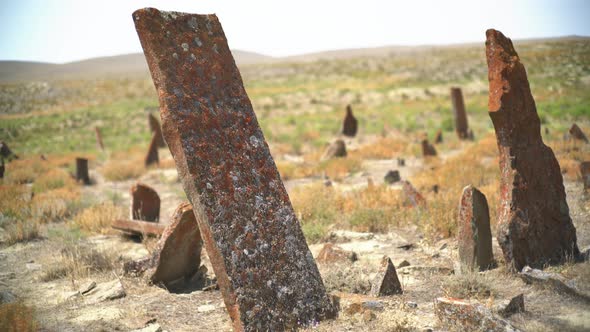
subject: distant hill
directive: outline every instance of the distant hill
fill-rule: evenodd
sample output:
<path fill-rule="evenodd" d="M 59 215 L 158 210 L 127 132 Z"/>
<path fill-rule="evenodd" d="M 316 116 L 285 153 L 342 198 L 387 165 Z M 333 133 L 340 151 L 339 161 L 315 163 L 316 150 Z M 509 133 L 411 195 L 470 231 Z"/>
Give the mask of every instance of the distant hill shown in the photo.
<path fill-rule="evenodd" d="M 131 78 L 149 75 L 145 59 L 142 53 L 130 54 L 97 58 L 62 64 L 57 64 L 37 62 L 11 61 L 0 61 L 0 83 L 54 80 L 107 78 L 114 77 L 127 77 Z M 370 56 L 384 56 L 406 52 L 412 52 L 432 48 L 464 47 L 478 45 L 483 47 L 483 43 L 465 43 L 463 44 L 411 46 L 387 46 L 370 48 L 344 49 L 276 58 L 257 53 L 238 50 L 233 50 L 232 52 L 237 64 L 242 65 L 289 62 L 305 62 L 321 60 L 339 59 Z M 576 36 L 558 37 L 521 40 L 515 40 L 515 44 L 522 44 L 536 42 L 589 40 L 590 37 Z"/>

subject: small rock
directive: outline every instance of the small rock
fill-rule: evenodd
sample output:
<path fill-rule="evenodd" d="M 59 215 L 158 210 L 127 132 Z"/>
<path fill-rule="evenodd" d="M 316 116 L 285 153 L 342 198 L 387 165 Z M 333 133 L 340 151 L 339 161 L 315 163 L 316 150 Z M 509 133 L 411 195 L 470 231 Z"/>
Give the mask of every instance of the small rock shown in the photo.
<path fill-rule="evenodd" d="M 418 304 L 417 306 L 417 303 L 413 302 L 407 302 L 406 305 L 410 308 L 415 309 L 413 308 L 417 308 Z"/>
<path fill-rule="evenodd" d="M 403 260 L 397 264 L 397 268 L 401 268 L 412 265 L 407 260 Z"/>
<path fill-rule="evenodd" d="M 160 325 L 156 323 L 152 323 L 154 324 L 150 324 L 143 328 L 134 330 L 130 332 L 161 332 L 163 331 Z"/>
<path fill-rule="evenodd" d="M 202 313 L 204 312 L 208 312 L 212 311 L 216 309 L 216 306 L 211 304 L 205 304 L 207 305 L 202 305 L 197 307 L 197 311 Z"/>
<path fill-rule="evenodd" d="M 511 299 L 504 301 L 496 306 L 496 311 L 503 317 L 508 317 L 513 314 L 523 312 L 525 311 L 524 296 L 523 294 L 519 294 Z"/>
<path fill-rule="evenodd" d="M 326 160 L 334 158 L 342 157 L 346 157 L 347 156 L 346 145 L 344 141 L 340 139 L 338 139 L 329 145 L 328 147 L 321 158 L 321 160 Z"/>
<path fill-rule="evenodd" d="M 321 250 L 316 259 L 317 263 L 338 263 L 353 262 L 359 259 L 356 253 L 351 251 L 347 251 L 338 246 L 331 243 L 326 243 Z"/>
<path fill-rule="evenodd" d="M 409 250 L 414 248 L 414 244 L 412 243 L 407 243 L 409 244 L 405 244 L 397 247 L 398 249 Z"/>
<path fill-rule="evenodd" d="M 126 296 L 126 293 L 121 283 L 117 278 L 115 280 L 97 285 L 97 286 L 85 294 L 85 299 L 86 297 L 88 303 L 97 303 L 110 300 L 121 298 Z"/>
<path fill-rule="evenodd" d="M 398 182 L 401 180 L 400 174 L 398 170 L 391 170 L 385 175 L 384 180 L 386 183 L 391 184 Z"/>
<path fill-rule="evenodd" d="M 368 300 L 369 301 L 365 301 L 361 302 L 361 306 L 365 309 L 375 311 L 382 311 L 384 310 L 384 306 L 383 302 L 380 301 Z"/>
<path fill-rule="evenodd" d="M 397 294 L 402 294 L 403 292 L 402 288 L 400 283 L 394 266 L 389 257 L 383 257 L 380 268 L 375 277 L 372 283 L 370 294 L 373 296 L 387 296 Z"/>

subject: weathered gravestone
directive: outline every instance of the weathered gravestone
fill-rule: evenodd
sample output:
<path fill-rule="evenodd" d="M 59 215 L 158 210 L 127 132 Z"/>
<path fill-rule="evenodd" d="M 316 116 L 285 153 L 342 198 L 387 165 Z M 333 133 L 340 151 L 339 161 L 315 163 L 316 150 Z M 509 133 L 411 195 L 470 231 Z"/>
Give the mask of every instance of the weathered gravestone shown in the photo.
<path fill-rule="evenodd" d="M 95 135 L 96 137 L 97 145 L 101 151 L 104 151 L 104 146 L 101 133 L 99 127 L 95 127 Z"/>
<path fill-rule="evenodd" d="M 402 287 L 400 282 L 395 268 L 390 258 L 388 257 L 383 257 L 378 271 L 373 280 L 371 286 L 370 294 L 375 297 L 384 296 L 388 296 L 403 293 Z"/>
<path fill-rule="evenodd" d="M 436 156 L 437 154 L 436 150 L 433 145 L 429 143 L 428 139 L 423 139 L 421 143 L 422 151 L 423 153 L 423 157 L 427 157 Z"/>
<path fill-rule="evenodd" d="M 584 187 L 584 191 L 590 189 L 590 161 L 585 161 L 580 163 L 580 171 Z"/>
<path fill-rule="evenodd" d="M 347 105 L 345 118 L 343 122 L 343 129 L 342 131 L 343 135 L 350 137 L 354 137 L 356 135 L 358 128 L 358 120 L 353 116 L 351 105 Z"/>
<path fill-rule="evenodd" d="M 589 141 L 585 134 L 584 133 L 578 125 L 574 123 L 569 130 L 570 136 L 576 140 L 584 141 L 582 142 L 588 143 Z"/>
<path fill-rule="evenodd" d="M 457 134 L 460 139 L 469 139 L 470 134 L 469 133 L 468 122 L 461 88 L 456 87 L 452 87 L 450 91 L 451 95 L 451 99 L 453 108 L 453 112 L 455 123 L 455 127 Z"/>
<path fill-rule="evenodd" d="M 157 193 L 153 188 L 141 183 L 136 183 L 130 190 L 131 201 L 130 218 L 134 220 L 140 220 L 156 222 L 159 220 L 160 212 L 160 199 Z"/>
<path fill-rule="evenodd" d="M 545 264 L 562 262 L 566 257 L 578 257 L 579 251 L 576 241 L 576 231 L 570 216 L 559 165 L 551 149 L 543 143 L 540 133 L 540 121 L 528 82 L 525 69 L 518 56 L 511 41 L 500 32 L 492 29 L 487 31 L 486 52 L 488 67 L 489 89 L 489 113 L 495 128 L 500 157 L 501 184 L 500 203 L 497 238 L 509 266 L 519 271 L 526 265 L 539 267 Z"/>
<path fill-rule="evenodd" d="M 148 112 L 148 120 L 150 128 L 152 135 L 155 135 L 157 147 L 166 147 L 165 142 L 162 133 L 161 127 L 159 122 L 154 115 L 150 112 L 149 114 Z"/>
<path fill-rule="evenodd" d="M 76 158 L 76 180 L 82 182 L 86 185 L 90 185 L 90 180 L 88 170 L 88 160 L 84 158 Z"/>
<path fill-rule="evenodd" d="M 476 270 L 485 270 L 489 268 L 494 264 L 492 248 L 492 238 L 489 217 L 489 208 L 485 195 L 471 185 L 464 187 L 459 206 L 458 231 L 457 237 L 460 266 L 460 272 L 468 272 Z"/>
<path fill-rule="evenodd" d="M 158 145 L 158 133 L 153 133 L 152 136 L 148 150 L 148 151 L 145 158 L 145 162 L 144 162 L 146 167 L 151 165 L 154 164 L 159 164 Z"/>
<path fill-rule="evenodd" d="M 0 141 L 0 157 L 1 157 L 9 161 L 13 159 L 18 159 L 18 157 L 17 155 L 13 153 L 6 143 L 2 141 Z"/>
<path fill-rule="evenodd" d="M 199 228 L 235 331 L 274 330 L 294 329 L 300 325 L 308 325 L 336 314 L 326 292 L 313 257 L 309 249 L 261 130 L 224 35 L 221 25 L 215 15 L 199 15 L 174 12 L 162 12 L 151 8 L 137 10 L 132 16 L 159 96 L 163 133 L 174 159 L 185 191 L 192 204 Z"/>

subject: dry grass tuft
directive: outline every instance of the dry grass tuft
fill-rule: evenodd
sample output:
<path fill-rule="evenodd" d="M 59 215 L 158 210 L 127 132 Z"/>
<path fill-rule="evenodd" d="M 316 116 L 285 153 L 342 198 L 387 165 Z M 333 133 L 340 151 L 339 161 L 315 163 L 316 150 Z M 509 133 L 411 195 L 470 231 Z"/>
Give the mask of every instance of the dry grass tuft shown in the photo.
<path fill-rule="evenodd" d="M 490 273 L 470 272 L 458 275 L 453 275 L 445 280 L 443 282 L 442 288 L 445 296 L 449 297 L 465 299 L 469 299 L 473 298 L 481 300 L 490 298 L 498 294 L 494 287 L 494 281 Z"/>
<path fill-rule="evenodd" d="M 53 264 L 47 267 L 40 276 L 40 280 L 46 282 L 59 279 L 66 278 L 73 280 L 77 280 L 88 277 L 92 274 L 110 272 L 115 268 L 116 254 L 114 253 L 96 249 L 80 243 L 69 243 L 60 251 L 60 255 L 54 260 L 52 260 Z"/>
<path fill-rule="evenodd" d="M 368 294 L 371 288 L 371 281 L 369 277 L 371 272 L 375 272 L 362 267 L 357 264 L 335 264 L 327 267 L 321 268 L 322 279 L 328 292 L 337 291 L 359 294 Z"/>
<path fill-rule="evenodd" d="M 52 169 L 37 177 L 34 181 L 33 186 L 33 192 L 36 194 L 41 193 L 52 190 L 66 187 L 71 188 L 76 187 L 76 182 L 72 176 L 65 171 L 61 169 Z"/>
<path fill-rule="evenodd" d="M 351 157 L 362 159 L 393 159 L 401 154 L 408 155 L 412 155 L 411 145 L 407 140 L 400 137 L 384 137 L 386 138 L 381 138 L 374 142 L 363 146 L 355 150 L 350 152 Z"/>
<path fill-rule="evenodd" d="M 80 193 L 77 186 L 69 186 L 44 192 L 38 195 L 35 195 L 31 201 L 30 208 L 30 213 L 32 217 L 42 223 L 62 221 L 75 213 L 80 202 Z"/>
<path fill-rule="evenodd" d="M 21 302 L 14 302 L 0 305 L 0 331 L 29 332 L 38 331 L 39 327 L 34 315 L 34 310 Z"/>
<path fill-rule="evenodd" d="M 102 168 L 102 173 L 105 178 L 110 181 L 124 181 L 130 179 L 135 179 L 139 177 L 147 171 L 142 160 L 109 160 Z"/>
<path fill-rule="evenodd" d="M 87 232 L 104 234 L 112 232 L 111 225 L 114 220 L 124 217 L 125 213 L 122 207 L 116 205 L 111 202 L 106 202 L 101 204 L 92 206 L 83 210 L 72 219 L 72 223 L 78 227 L 83 231 Z"/>

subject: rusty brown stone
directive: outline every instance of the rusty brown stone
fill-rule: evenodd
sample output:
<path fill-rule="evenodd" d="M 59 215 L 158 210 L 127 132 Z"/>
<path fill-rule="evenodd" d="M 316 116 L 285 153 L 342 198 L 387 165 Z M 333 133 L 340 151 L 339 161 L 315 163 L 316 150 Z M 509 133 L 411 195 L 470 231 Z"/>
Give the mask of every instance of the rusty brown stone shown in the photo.
<path fill-rule="evenodd" d="M 356 253 L 352 251 L 347 251 L 338 246 L 331 243 L 326 243 L 322 248 L 316 259 L 318 263 L 328 264 L 339 263 L 349 263 L 358 260 L 358 257 Z"/>
<path fill-rule="evenodd" d="M 399 281 L 396 270 L 390 258 L 388 257 L 383 257 L 380 267 L 373 281 L 372 282 L 370 294 L 375 297 L 384 296 L 388 296 L 398 294 L 402 294 L 403 292 L 400 281 Z"/>
<path fill-rule="evenodd" d="M 153 133 L 145 160 L 145 167 L 149 166 L 153 164 L 159 164 L 158 145 L 158 133 Z"/>
<path fill-rule="evenodd" d="M 589 141 L 585 134 L 584 133 L 578 125 L 574 123 L 569 130 L 570 136 L 577 140 L 580 140 L 585 142 L 588 143 Z"/>
<path fill-rule="evenodd" d="M 405 196 L 410 206 L 414 207 L 416 206 L 423 205 L 427 204 L 424 198 L 414 187 L 409 181 L 401 181 L 402 185 L 402 189 Z"/>
<path fill-rule="evenodd" d="M 87 185 L 91 184 L 88 171 L 88 160 L 84 158 L 76 158 L 76 179 L 77 181 L 81 181 L 83 184 Z"/>
<path fill-rule="evenodd" d="M 160 11 L 150 8 L 137 10 L 132 16 L 159 96 L 163 133 L 176 165 L 187 196 L 190 200 L 228 312 L 235 331 L 274 330 L 291 330 L 335 315 L 314 260 L 308 247 L 245 90 L 220 23 L 215 15 L 199 15 Z"/>
<path fill-rule="evenodd" d="M 165 226 L 161 224 L 149 221 L 119 219 L 113 221 L 111 226 L 112 228 L 133 236 L 158 236 L 162 234 L 165 228 Z"/>
<path fill-rule="evenodd" d="M 99 127 L 95 127 L 95 134 L 98 148 L 102 151 L 104 151 L 104 146 L 102 137 L 101 132 Z"/>
<path fill-rule="evenodd" d="M 355 137 L 357 133 L 358 127 L 358 120 L 353 116 L 351 105 L 347 105 L 345 118 L 343 122 L 343 127 L 342 134 L 349 137 Z"/>
<path fill-rule="evenodd" d="M 443 142 L 443 135 L 442 130 L 438 130 L 435 136 L 435 144 L 439 144 Z"/>
<path fill-rule="evenodd" d="M 162 134 L 162 130 L 159 122 L 154 115 L 150 112 L 149 114 L 148 112 L 148 120 L 150 128 L 151 133 L 156 136 L 156 141 L 157 147 L 158 147 L 162 148 L 167 146 L 166 145 Z"/>
<path fill-rule="evenodd" d="M 469 139 L 469 130 L 467 117 L 463 98 L 462 91 L 459 87 L 452 87 L 450 91 L 454 117 L 455 123 L 455 127 L 457 134 L 460 139 Z"/>
<path fill-rule="evenodd" d="M 328 146 L 321 158 L 322 162 L 324 160 L 334 159 L 333 158 L 345 157 L 347 156 L 346 145 L 344 141 L 339 139 L 337 140 L 336 140 Z"/>
<path fill-rule="evenodd" d="M 590 161 L 585 161 L 580 163 L 580 172 L 582 179 L 584 187 L 584 191 L 590 189 Z"/>
<path fill-rule="evenodd" d="M 130 218 L 134 220 L 142 220 L 156 222 L 159 220 L 160 212 L 160 199 L 157 193 L 153 188 L 141 183 L 137 183 L 130 189 L 131 203 Z"/>
<path fill-rule="evenodd" d="M 490 225 L 488 204 L 485 195 L 471 185 L 464 187 L 459 206 L 458 229 L 457 237 L 460 266 L 462 272 L 468 272 L 476 270 L 482 271 L 492 267 L 494 263 L 492 247 L 492 238 Z"/>
<path fill-rule="evenodd" d="M 423 153 L 423 157 L 427 157 L 436 156 L 437 154 L 436 150 L 433 145 L 429 143 L 428 139 L 423 139 L 421 143 L 422 151 Z"/>
<path fill-rule="evenodd" d="M 520 271 L 525 265 L 540 267 L 547 263 L 560 263 L 567 257 L 576 257 L 580 255 L 576 240 L 576 231 L 570 217 L 560 168 L 552 150 L 543 143 L 540 131 L 540 121 L 527 78 L 525 69 L 513 47 L 511 40 L 498 31 L 491 29 L 487 31 L 486 52 L 488 67 L 489 89 L 489 113 L 495 128 L 500 157 L 501 182 L 500 187 L 500 203 L 497 238 L 509 267 Z"/>
<path fill-rule="evenodd" d="M 519 331 L 507 321 L 497 316 L 482 304 L 472 301 L 446 297 L 440 297 L 434 300 L 434 308 L 435 314 L 440 322 L 447 327 L 462 331 L 483 331 L 496 332 Z"/>

